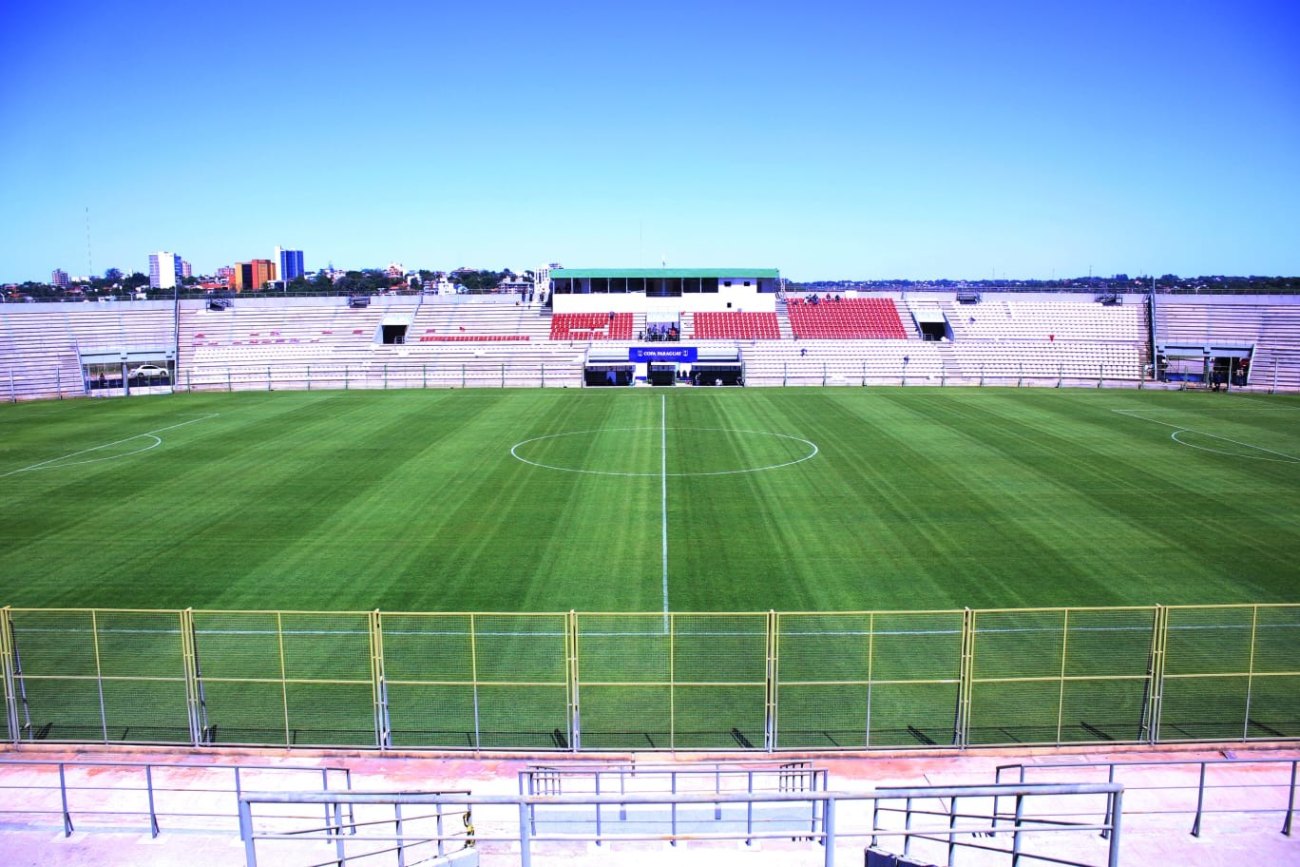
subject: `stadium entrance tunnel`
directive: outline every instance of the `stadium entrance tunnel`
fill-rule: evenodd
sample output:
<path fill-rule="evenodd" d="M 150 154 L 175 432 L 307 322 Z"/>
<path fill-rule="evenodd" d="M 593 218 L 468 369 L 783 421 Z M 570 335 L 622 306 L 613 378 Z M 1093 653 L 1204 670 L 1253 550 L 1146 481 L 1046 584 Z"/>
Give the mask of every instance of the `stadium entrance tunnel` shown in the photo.
<path fill-rule="evenodd" d="M 945 315 L 941 310 L 917 309 L 912 311 L 912 315 L 918 329 L 925 340 L 934 341 L 951 340 L 953 336 L 952 330 Z"/>
<path fill-rule="evenodd" d="M 630 364 L 587 364 L 584 369 L 584 384 L 589 387 L 622 386 L 628 386 L 634 384 L 635 374 L 635 367 Z"/>
<path fill-rule="evenodd" d="M 1215 344 L 1203 345 L 1159 344 L 1156 348 L 1156 378 L 1160 381 L 1185 383 L 1184 387 L 1205 387 L 1216 391 L 1249 385 L 1250 367 L 1254 346 L 1241 344 L 1219 345 Z"/>
<path fill-rule="evenodd" d="M 744 382 L 744 372 L 743 365 L 739 363 L 705 363 L 695 365 L 692 374 L 692 381 L 698 386 L 742 386 Z"/>
<path fill-rule="evenodd" d="M 648 366 L 647 380 L 651 386 L 674 386 L 677 378 L 677 364 L 670 362 L 651 362 Z"/>

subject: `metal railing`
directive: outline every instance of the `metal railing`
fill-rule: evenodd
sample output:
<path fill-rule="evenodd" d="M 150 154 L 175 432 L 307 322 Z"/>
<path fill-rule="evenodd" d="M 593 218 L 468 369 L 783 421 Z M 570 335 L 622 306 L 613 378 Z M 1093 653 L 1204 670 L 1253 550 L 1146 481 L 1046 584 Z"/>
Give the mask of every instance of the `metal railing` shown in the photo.
<path fill-rule="evenodd" d="M 815 792 L 828 790 L 828 772 L 806 761 L 756 765 L 742 762 L 714 762 L 685 766 L 630 763 L 553 765 L 533 766 L 519 772 L 519 792 L 521 796 L 559 795 L 623 796 L 643 794 L 711 794 L 718 797 L 713 806 L 713 822 L 723 821 L 723 802 L 731 794 L 753 794 L 767 792 Z M 820 802 L 811 800 L 805 813 L 792 812 L 783 821 L 792 834 L 817 832 L 821 824 Z M 747 844 L 752 843 L 756 820 L 753 801 L 746 805 L 743 820 Z M 610 822 L 601 806 L 597 805 L 592 819 L 597 837 Z M 675 838 L 681 824 L 677 805 L 672 804 L 668 814 L 669 835 Z M 553 824 L 586 823 L 586 814 L 550 816 Z M 616 825 L 636 820 L 629 817 L 628 802 L 620 802 L 612 823 Z M 529 805 L 529 822 L 534 835 L 538 826 L 537 805 Z"/>
<path fill-rule="evenodd" d="M 1226 759 L 1087 762 L 1036 762 L 1030 765 L 1019 763 L 1000 765 L 995 769 L 995 782 L 1001 784 L 1006 774 L 1015 774 L 1017 783 L 1026 783 L 1028 773 L 1049 772 L 1057 783 L 1064 774 L 1105 773 L 1107 783 L 1119 783 L 1129 769 L 1142 769 L 1146 771 L 1185 770 L 1197 774 L 1194 782 L 1175 782 L 1143 783 L 1128 779 L 1122 781 L 1130 795 L 1129 814 L 1189 815 L 1193 817 L 1190 835 L 1200 837 L 1203 817 L 1207 815 L 1284 815 L 1280 834 L 1291 837 L 1296 805 L 1298 759 Z M 1182 809 L 1158 808 L 1134 808 L 1133 799 L 1146 792 L 1164 793 L 1185 792 L 1189 801 L 1194 795 L 1195 805 Z M 1207 798 L 1213 800 L 1216 794 L 1227 792 L 1239 794 L 1240 806 L 1207 806 Z M 1210 779 L 1210 771 L 1228 771 L 1249 773 L 1250 781 L 1229 781 L 1222 774 L 1219 782 Z M 1259 772 L 1278 771 L 1276 780 L 1260 780 Z M 1264 799 L 1273 795 L 1278 803 L 1271 806 Z"/>
<path fill-rule="evenodd" d="M 363 858 L 370 864 L 378 853 L 393 855 L 392 863 L 403 863 L 416 845 L 427 851 L 438 842 L 464 847 L 492 843 L 517 844 L 520 867 L 531 867 L 534 850 L 552 843 L 688 841 L 707 843 L 747 840 L 783 841 L 821 846 L 824 867 L 835 867 L 838 849 L 857 839 L 877 846 L 882 840 L 900 840 L 907 855 L 928 845 L 954 866 L 961 850 L 1003 853 L 1014 866 L 1028 861 L 1085 867 L 1077 853 L 1090 847 L 1078 836 L 1085 833 L 1106 867 L 1118 866 L 1123 807 L 1123 786 L 1116 784 L 1028 784 L 1024 785 L 897 788 L 864 793 L 832 792 L 725 793 L 724 805 L 754 807 L 763 812 L 789 805 L 817 804 L 823 818 L 817 829 L 794 835 L 786 828 L 759 828 L 751 832 L 739 827 L 678 832 L 652 827 L 614 832 L 592 828 L 565 833 L 535 833 L 532 820 L 534 808 L 614 807 L 621 804 L 682 809 L 712 806 L 718 794 L 542 795 L 454 795 L 427 793 L 245 793 L 240 800 L 240 826 L 248 867 L 259 865 L 259 850 L 275 849 L 267 858 L 278 864 L 328 862 L 343 865 Z M 268 809 L 297 806 L 324 807 L 332 819 L 322 824 L 304 824 Z M 475 816 L 473 830 L 440 831 L 426 826 L 431 818 L 471 814 Z M 413 831 L 403 807 L 434 808 L 422 814 L 426 827 Z M 1011 799 L 1015 807 L 1000 818 L 990 806 L 997 799 Z M 1061 812 L 1064 798 L 1091 799 L 1071 812 Z M 1066 851 L 1050 848 L 1052 839 L 1072 835 Z M 493 823 L 482 820 L 486 811 L 507 817 Z M 353 823 L 342 818 L 348 810 L 363 818 Z M 946 803 L 941 809 L 926 809 L 930 802 Z"/>
<path fill-rule="evenodd" d="M 0 818 L 56 817 L 61 820 L 65 838 L 75 831 L 73 816 L 95 819 L 146 819 L 151 836 L 157 838 L 166 819 L 170 827 L 207 828 L 237 822 L 239 798 L 250 783 L 260 790 L 280 779 L 295 788 L 302 786 L 305 776 L 319 777 L 321 792 L 351 791 L 351 772 L 348 768 L 283 765 L 225 765 L 205 763 L 163 763 L 0 759 Z M 57 770 L 57 784 L 13 780 L 15 771 L 37 772 Z M 12 806 L 8 803 L 10 792 L 16 795 Z M 107 772 L 120 779 L 104 779 Z M 135 778 L 122 781 L 122 774 Z"/>

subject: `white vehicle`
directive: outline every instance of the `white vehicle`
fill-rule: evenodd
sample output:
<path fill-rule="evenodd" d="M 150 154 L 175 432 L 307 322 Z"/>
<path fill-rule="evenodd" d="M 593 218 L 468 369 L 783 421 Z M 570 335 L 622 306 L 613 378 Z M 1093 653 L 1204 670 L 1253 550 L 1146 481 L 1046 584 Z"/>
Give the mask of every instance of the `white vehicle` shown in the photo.
<path fill-rule="evenodd" d="M 128 375 L 132 378 L 168 378 L 169 374 L 167 370 L 155 365 L 145 364 L 132 369 Z"/>

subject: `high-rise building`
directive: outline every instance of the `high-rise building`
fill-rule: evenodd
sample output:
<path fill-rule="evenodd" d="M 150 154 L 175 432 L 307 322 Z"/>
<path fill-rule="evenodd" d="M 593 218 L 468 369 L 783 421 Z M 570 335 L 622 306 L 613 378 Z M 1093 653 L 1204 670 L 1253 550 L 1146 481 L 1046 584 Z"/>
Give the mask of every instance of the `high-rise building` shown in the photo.
<path fill-rule="evenodd" d="M 305 274 L 303 259 L 303 250 L 289 250 L 276 246 L 275 253 L 279 268 L 280 278 L 286 282 L 291 281 Z"/>
<path fill-rule="evenodd" d="M 52 286 L 63 288 L 69 286 L 69 277 L 67 273 L 61 269 L 56 269 L 52 272 L 51 281 Z"/>
<path fill-rule="evenodd" d="M 276 264 L 270 260 L 264 259 L 255 259 L 250 262 L 244 263 L 236 263 L 233 268 L 231 287 L 237 292 L 260 290 L 266 283 L 277 279 L 277 273 Z"/>
<path fill-rule="evenodd" d="M 182 280 L 182 261 L 179 255 L 165 251 L 161 251 L 149 256 L 150 267 L 149 271 L 150 287 L 155 289 L 176 287 Z"/>
<path fill-rule="evenodd" d="M 186 260 L 182 260 L 181 265 L 181 278 L 188 279 L 192 277 L 192 266 L 190 262 Z"/>

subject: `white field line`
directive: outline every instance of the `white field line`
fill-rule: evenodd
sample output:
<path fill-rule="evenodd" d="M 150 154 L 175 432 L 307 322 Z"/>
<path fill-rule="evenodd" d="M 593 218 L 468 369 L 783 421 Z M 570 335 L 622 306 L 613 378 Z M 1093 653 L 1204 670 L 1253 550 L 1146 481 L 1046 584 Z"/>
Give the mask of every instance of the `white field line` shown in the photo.
<path fill-rule="evenodd" d="M 654 430 L 654 428 L 604 428 L 600 430 L 567 430 L 567 432 L 524 439 L 509 448 L 512 458 L 531 467 L 550 469 L 564 473 L 583 473 L 589 476 L 654 477 L 663 475 L 662 469 L 657 473 L 639 473 L 621 472 L 614 469 L 583 469 L 579 467 L 558 467 L 554 464 L 544 464 L 520 454 L 521 449 L 534 443 L 562 437 L 584 437 L 591 434 L 636 432 L 640 430 Z M 810 448 L 807 454 L 783 464 L 768 464 L 764 467 L 751 467 L 747 469 L 718 469 L 688 473 L 667 473 L 670 478 L 684 478 L 690 476 L 737 476 L 742 473 L 759 473 L 800 464 L 821 454 L 816 442 L 791 434 L 773 433 L 769 430 L 747 430 L 728 428 L 673 428 L 673 432 L 726 433 L 750 434 L 781 439 L 791 439 Z"/>
<path fill-rule="evenodd" d="M 142 449 L 113 457 L 124 457 L 146 451 L 161 445 L 162 441 L 156 434 L 171 430 L 214 417 L 219 414 L 214 414 L 209 415 L 139 434 L 112 442 L 88 448 L 5 473 L 0 475 L 1 478 L 25 472 L 35 471 L 64 460 L 115 446 L 136 439 L 148 437 L 154 439 L 154 443 Z M 71 466 L 108 460 L 113 458 L 97 458 L 89 460 L 69 463 L 60 466 Z"/>
<path fill-rule="evenodd" d="M 1123 415 L 1175 429 L 1171 436 L 1172 440 L 1182 445 L 1204 451 L 1249 459 L 1282 462 L 1300 463 L 1300 457 L 1294 456 L 1252 444 L 1239 441 L 1226 437 L 1202 431 L 1182 425 L 1174 424 L 1138 415 L 1132 410 L 1113 409 L 1112 411 Z M 1220 440 L 1246 448 L 1277 456 L 1277 458 L 1262 458 L 1249 455 L 1242 455 L 1198 446 L 1178 439 L 1178 434 L 1187 432 Z"/>
<path fill-rule="evenodd" d="M 667 477 L 666 416 L 666 396 L 661 395 L 661 498 L 662 584 L 663 613 L 664 617 L 663 630 L 666 635 L 669 630 L 669 610 L 668 577 L 669 555 L 668 542 Z"/>

